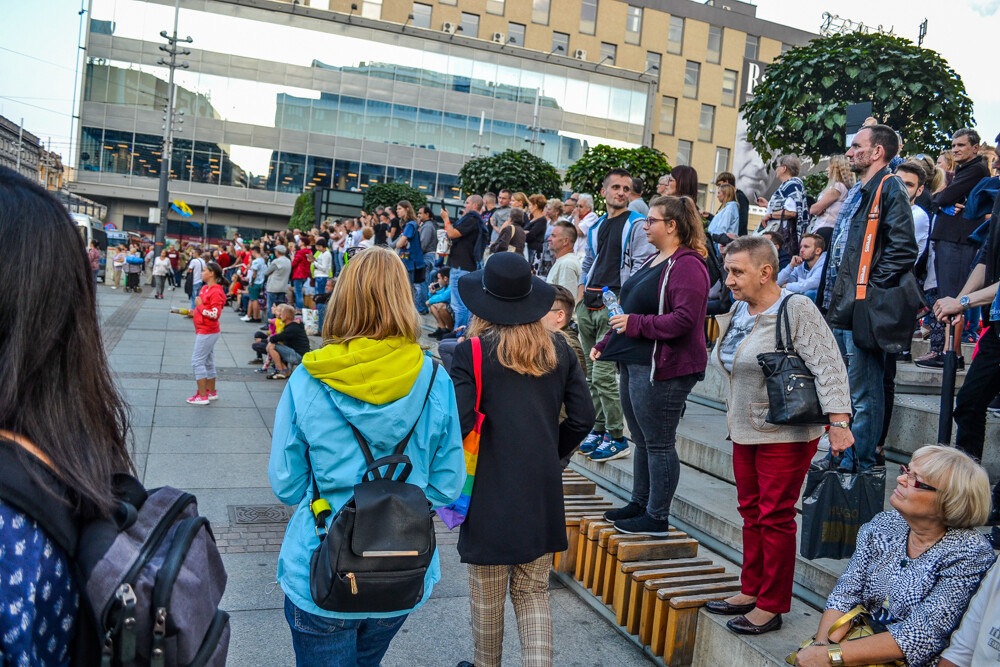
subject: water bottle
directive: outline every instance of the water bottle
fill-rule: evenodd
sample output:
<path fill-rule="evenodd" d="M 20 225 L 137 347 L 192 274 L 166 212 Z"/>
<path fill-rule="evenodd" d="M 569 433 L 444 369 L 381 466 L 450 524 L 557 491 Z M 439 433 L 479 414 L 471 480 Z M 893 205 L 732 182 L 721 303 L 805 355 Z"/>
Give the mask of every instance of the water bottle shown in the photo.
<path fill-rule="evenodd" d="M 625 314 L 617 299 L 616 295 L 606 286 L 602 288 L 602 301 L 609 311 L 609 318 L 618 315 Z M 622 330 L 616 329 L 619 334 Z"/>

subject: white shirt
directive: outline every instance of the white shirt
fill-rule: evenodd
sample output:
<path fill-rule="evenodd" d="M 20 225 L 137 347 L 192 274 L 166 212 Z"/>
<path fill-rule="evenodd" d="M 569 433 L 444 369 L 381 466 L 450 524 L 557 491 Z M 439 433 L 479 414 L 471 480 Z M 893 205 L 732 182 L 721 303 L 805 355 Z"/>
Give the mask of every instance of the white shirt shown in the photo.
<path fill-rule="evenodd" d="M 578 225 L 582 233 L 578 238 L 574 246 L 574 252 L 582 255 L 586 252 L 587 242 L 587 234 L 589 230 L 598 220 L 598 216 L 592 211 L 591 211 L 579 221 Z"/>
<path fill-rule="evenodd" d="M 332 256 L 329 250 L 325 250 L 314 258 L 314 273 L 315 277 L 329 277 L 332 269 Z"/>
<path fill-rule="evenodd" d="M 911 209 L 914 222 L 914 228 L 918 251 L 918 255 L 922 254 L 930 231 L 930 222 L 929 217 L 922 207 L 912 204 Z"/>
<path fill-rule="evenodd" d="M 1000 663 L 1000 566 L 994 564 L 987 573 L 975 595 L 971 599 L 966 612 L 957 630 L 952 634 L 949 647 L 940 655 L 960 667 L 994 667 Z"/>

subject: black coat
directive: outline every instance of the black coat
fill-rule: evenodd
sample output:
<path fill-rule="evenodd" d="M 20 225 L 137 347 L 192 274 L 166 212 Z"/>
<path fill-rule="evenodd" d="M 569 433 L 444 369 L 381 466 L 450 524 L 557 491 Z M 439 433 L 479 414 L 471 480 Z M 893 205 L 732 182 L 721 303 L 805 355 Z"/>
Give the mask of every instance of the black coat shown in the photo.
<path fill-rule="evenodd" d="M 462 524 L 458 546 L 462 562 L 483 565 L 510 565 L 530 562 L 548 553 L 560 552 L 567 549 L 560 458 L 573 452 L 594 424 L 595 412 L 584 374 L 573 351 L 560 335 L 552 334 L 559 360 L 556 370 L 542 377 L 524 376 L 502 366 L 497 359 L 496 342 L 483 337 L 482 392 L 481 411 L 484 415 L 476 475 L 466 521 Z M 466 341 L 456 347 L 451 371 L 464 437 L 473 429 L 476 393 L 471 344 Z M 560 409 L 565 404 L 567 418 L 559 424 Z"/>

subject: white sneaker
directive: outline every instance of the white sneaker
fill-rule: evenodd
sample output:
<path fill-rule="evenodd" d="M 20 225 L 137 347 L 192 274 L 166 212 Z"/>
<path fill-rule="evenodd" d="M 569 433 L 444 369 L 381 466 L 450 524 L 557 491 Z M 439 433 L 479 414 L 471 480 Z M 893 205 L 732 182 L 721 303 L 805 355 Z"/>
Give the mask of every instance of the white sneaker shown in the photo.
<path fill-rule="evenodd" d="M 241 321 L 246 322 L 250 321 L 251 318 L 248 316 L 244 316 L 240 318 Z"/>

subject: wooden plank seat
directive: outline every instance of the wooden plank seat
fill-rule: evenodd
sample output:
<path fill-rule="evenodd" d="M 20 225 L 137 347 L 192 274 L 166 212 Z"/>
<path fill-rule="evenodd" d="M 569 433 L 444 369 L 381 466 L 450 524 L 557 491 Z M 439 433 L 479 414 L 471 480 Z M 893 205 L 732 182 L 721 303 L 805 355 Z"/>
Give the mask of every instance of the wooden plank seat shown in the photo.
<path fill-rule="evenodd" d="M 654 655 L 663 657 L 664 664 L 668 667 L 678 667 L 691 664 L 693 657 L 696 635 L 698 610 L 708 602 L 727 598 L 740 589 L 739 582 L 712 584 L 680 590 L 674 589 L 660 589 L 657 593 L 653 617 L 653 633 L 650 648 Z"/>
<path fill-rule="evenodd" d="M 705 565 L 659 568 L 634 571 L 629 575 L 626 620 L 624 626 L 631 635 L 640 635 L 641 624 L 643 609 L 642 605 L 645 582 L 655 580 L 666 581 L 672 578 L 685 578 L 702 575 L 706 576 L 724 573 L 724 567 L 710 563 Z"/>
<path fill-rule="evenodd" d="M 630 575 L 635 572 L 647 570 L 662 570 L 687 567 L 703 567 L 712 565 L 712 561 L 704 557 L 698 558 L 625 562 L 619 562 L 619 571 L 615 576 L 612 606 L 615 612 L 616 623 L 623 628 L 627 623 L 629 595 L 630 589 Z"/>
<path fill-rule="evenodd" d="M 590 589 L 593 583 L 598 547 L 598 542 L 599 530 L 613 528 L 612 524 L 602 519 L 601 520 L 588 522 L 586 535 L 583 566 L 581 582 L 584 587 Z"/>
<path fill-rule="evenodd" d="M 605 553 L 605 559 L 603 581 L 600 594 L 603 603 L 607 605 L 612 603 L 614 591 L 614 583 L 619 573 L 618 546 L 626 542 L 639 542 L 653 540 L 653 537 L 645 535 L 617 533 L 608 537 Z"/>
<path fill-rule="evenodd" d="M 575 572 L 579 544 L 578 539 L 581 521 L 586 518 L 597 519 L 602 518 L 600 514 L 589 510 L 573 510 L 565 513 L 566 530 L 568 547 L 566 551 L 554 555 L 553 569 L 558 572 L 571 573 Z"/>
<path fill-rule="evenodd" d="M 728 573 L 696 574 L 688 577 L 652 579 L 647 580 L 643 585 L 639 625 L 639 640 L 644 645 L 650 645 L 654 631 L 654 621 L 655 603 L 659 590 L 664 589 L 672 590 L 674 589 L 686 591 L 675 595 L 688 595 L 706 592 L 702 590 L 689 590 L 693 587 L 706 584 L 726 584 L 739 588 L 739 575 Z M 667 600 L 674 595 L 664 595 Z"/>

